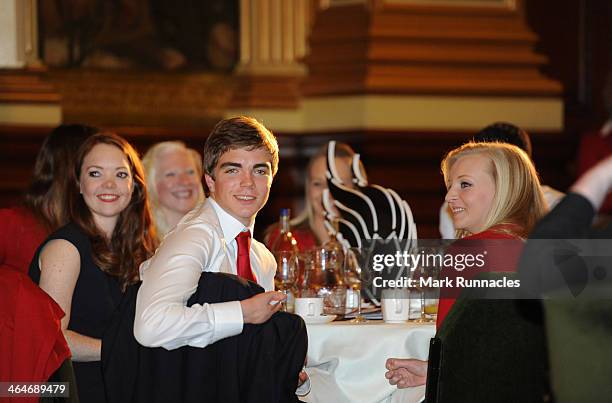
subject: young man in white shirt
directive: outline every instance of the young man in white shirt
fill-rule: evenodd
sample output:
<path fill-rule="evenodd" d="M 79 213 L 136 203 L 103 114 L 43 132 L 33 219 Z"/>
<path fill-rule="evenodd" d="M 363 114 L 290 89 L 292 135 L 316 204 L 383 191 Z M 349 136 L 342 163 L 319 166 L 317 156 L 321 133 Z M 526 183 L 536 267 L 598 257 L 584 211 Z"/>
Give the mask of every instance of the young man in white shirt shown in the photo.
<path fill-rule="evenodd" d="M 211 196 L 186 215 L 164 239 L 153 257 L 142 264 L 140 268 L 142 283 L 137 295 L 134 334 L 139 343 L 148 347 L 163 347 L 169 351 L 184 346 L 204 348 L 222 339 L 242 334 L 245 324 L 262 324 L 269 320 L 280 308 L 286 295 L 273 291 L 276 260 L 263 244 L 251 239 L 256 215 L 267 201 L 272 181 L 278 166 L 278 145 L 272 133 L 256 120 L 248 117 L 238 117 L 221 121 L 215 127 L 206 141 L 203 160 L 206 184 Z M 216 272 L 234 274 L 257 283 L 267 291 L 243 300 L 214 303 L 196 303 L 187 307 L 187 302 L 197 289 L 202 272 Z M 299 379 L 304 381 L 305 373 Z"/>

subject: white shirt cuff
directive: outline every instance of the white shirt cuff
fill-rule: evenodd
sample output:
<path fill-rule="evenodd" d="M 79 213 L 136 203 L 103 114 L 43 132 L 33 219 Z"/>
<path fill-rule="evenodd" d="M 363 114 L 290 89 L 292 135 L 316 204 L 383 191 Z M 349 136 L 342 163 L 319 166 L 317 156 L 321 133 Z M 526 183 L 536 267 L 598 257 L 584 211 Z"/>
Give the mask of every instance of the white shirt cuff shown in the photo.
<path fill-rule="evenodd" d="M 302 397 L 310 393 L 311 388 L 311 384 L 310 377 L 308 376 L 305 382 L 296 389 L 296 395 Z"/>
<path fill-rule="evenodd" d="M 215 322 L 213 335 L 211 343 L 213 343 L 224 338 L 240 334 L 243 328 L 243 316 L 240 301 L 230 301 L 221 303 L 209 304 L 213 312 Z"/>

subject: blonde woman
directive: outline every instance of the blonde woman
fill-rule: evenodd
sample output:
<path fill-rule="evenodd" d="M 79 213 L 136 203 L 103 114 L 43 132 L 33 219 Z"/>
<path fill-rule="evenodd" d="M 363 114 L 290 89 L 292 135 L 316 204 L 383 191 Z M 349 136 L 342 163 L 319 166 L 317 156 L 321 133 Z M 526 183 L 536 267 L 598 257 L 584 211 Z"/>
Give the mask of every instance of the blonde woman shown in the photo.
<path fill-rule="evenodd" d="M 205 198 L 202 186 L 202 160 L 200 155 L 197 151 L 187 148 L 184 143 L 177 141 L 169 141 L 155 144 L 147 152 L 143 158 L 150 203 L 153 211 L 155 225 L 159 239 L 163 239 L 166 234 L 178 223 L 183 216 Z"/>
<path fill-rule="evenodd" d="M 546 207 L 535 168 L 527 154 L 516 146 L 500 143 L 468 143 L 448 153 L 442 162 L 441 167 L 447 189 L 446 199 L 452 211 L 452 217 L 460 238 L 481 233 L 485 231 L 496 233 L 501 232 L 525 239 L 538 219 L 545 213 Z"/>
<path fill-rule="evenodd" d="M 547 209 L 536 170 L 528 155 L 518 147 L 502 143 L 468 143 L 448 153 L 442 162 L 441 167 L 447 189 L 446 200 L 451 211 L 458 238 L 465 240 L 481 240 L 504 239 L 525 240 L 537 221 L 545 214 Z M 495 271 L 515 270 L 520 251 L 509 251 L 503 256 L 498 256 L 503 265 L 495 265 Z M 440 302 L 438 312 L 438 328 L 454 303 L 453 298 L 442 298 Z M 493 265 L 497 256 L 488 256 L 487 263 Z"/>
<path fill-rule="evenodd" d="M 536 223 L 547 211 L 536 170 L 527 154 L 516 146 L 500 143 L 468 143 L 449 152 L 443 160 L 441 167 L 447 189 L 446 199 L 452 212 L 452 219 L 460 239 L 453 246 L 460 248 L 464 240 L 513 240 L 524 241 Z M 427 361 L 391 358 L 385 363 L 388 370 L 386 376 L 390 383 L 401 388 L 416 386 L 426 383 Z M 523 244 L 518 242 L 519 248 L 510 247 L 518 244 L 509 242 L 506 248 L 488 253 L 483 271 L 516 271 Z M 440 299 L 437 323 L 438 329 L 452 307 L 455 300 L 449 297 Z"/>

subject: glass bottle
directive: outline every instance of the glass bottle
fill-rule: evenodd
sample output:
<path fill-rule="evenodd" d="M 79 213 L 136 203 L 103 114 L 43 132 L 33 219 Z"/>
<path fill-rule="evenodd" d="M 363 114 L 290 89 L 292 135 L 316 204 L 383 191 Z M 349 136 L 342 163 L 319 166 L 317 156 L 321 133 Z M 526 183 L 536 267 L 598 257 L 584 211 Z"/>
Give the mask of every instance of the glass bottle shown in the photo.
<path fill-rule="evenodd" d="M 290 224 L 290 209 L 286 208 L 282 208 L 280 211 L 279 228 L 279 236 L 275 240 L 272 245 L 272 252 L 275 253 L 278 251 L 288 251 L 293 252 L 297 254 L 299 251 L 297 242 L 293 236 L 291 231 Z"/>
<path fill-rule="evenodd" d="M 344 251 L 342 246 L 336 238 L 337 228 L 337 222 L 333 222 L 332 225 L 333 230 L 329 234 L 329 240 L 324 243 L 315 253 L 313 277 L 316 277 L 310 282 L 316 286 L 318 296 L 324 298 L 324 313 L 342 316 L 345 314 L 346 299 L 346 284 L 344 280 Z"/>
<path fill-rule="evenodd" d="M 299 274 L 299 251 L 297 242 L 291 232 L 289 219 L 290 217 L 290 209 L 282 208 L 280 214 L 279 226 L 280 230 L 279 235 L 273 243 L 271 248 L 277 263 L 277 269 L 275 277 L 275 289 L 287 294 L 284 310 L 293 313 L 295 296 L 297 292 L 296 284 Z"/>

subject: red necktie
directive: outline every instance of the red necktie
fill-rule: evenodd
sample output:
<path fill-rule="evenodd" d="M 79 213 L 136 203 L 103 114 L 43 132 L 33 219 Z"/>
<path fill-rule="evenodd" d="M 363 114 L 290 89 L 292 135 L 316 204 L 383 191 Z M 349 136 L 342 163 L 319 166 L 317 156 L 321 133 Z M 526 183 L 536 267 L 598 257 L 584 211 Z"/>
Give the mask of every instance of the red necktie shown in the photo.
<path fill-rule="evenodd" d="M 237 274 L 241 277 L 251 281 L 256 282 L 252 272 L 250 261 L 250 246 L 251 236 L 250 231 L 244 231 L 239 233 L 239 234 L 236 238 L 238 248 L 237 253 Z"/>

